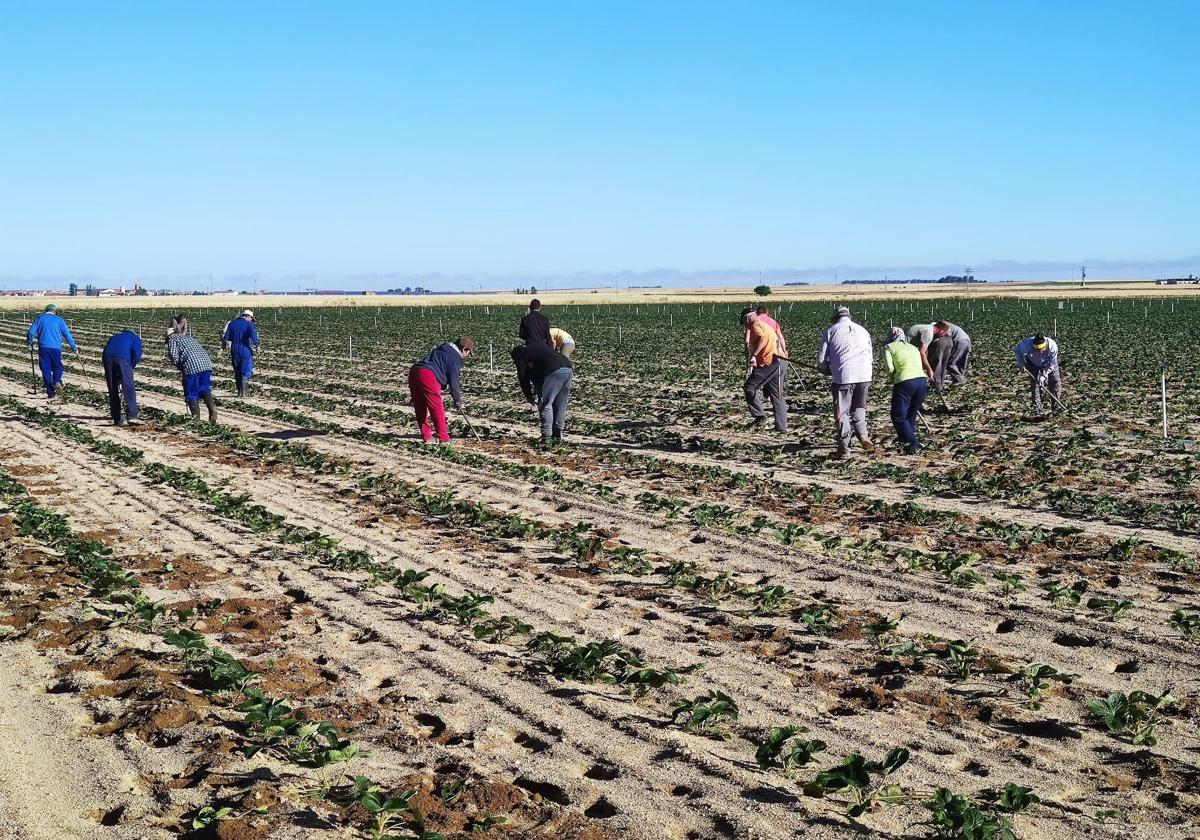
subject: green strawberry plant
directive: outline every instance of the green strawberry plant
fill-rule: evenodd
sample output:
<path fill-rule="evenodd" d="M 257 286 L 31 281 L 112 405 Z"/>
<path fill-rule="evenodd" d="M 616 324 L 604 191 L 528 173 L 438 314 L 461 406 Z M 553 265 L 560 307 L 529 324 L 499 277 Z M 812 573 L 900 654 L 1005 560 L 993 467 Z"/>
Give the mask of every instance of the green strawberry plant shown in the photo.
<path fill-rule="evenodd" d="M 687 732 L 725 739 L 729 738 L 728 724 L 737 720 L 739 709 L 735 700 L 723 692 L 711 690 L 692 699 L 681 699 L 672 704 L 671 710 L 670 723 L 679 726 Z"/>
<path fill-rule="evenodd" d="M 1087 703 L 1087 710 L 1090 715 L 1102 721 L 1110 733 L 1130 739 L 1134 745 L 1154 747 L 1157 743 L 1156 726 L 1161 722 L 1162 716 L 1176 701 L 1169 689 L 1158 695 L 1142 691 L 1134 691 L 1129 693 L 1115 692 L 1102 699 L 1093 699 Z"/>
<path fill-rule="evenodd" d="M 1088 599 L 1085 605 L 1092 612 L 1100 614 L 1105 620 L 1116 621 L 1129 609 L 1133 606 L 1133 601 L 1128 599 L 1092 597 Z"/>
<path fill-rule="evenodd" d="M 1068 685 L 1076 679 L 1077 675 L 1061 672 L 1050 666 L 1036 663 L 1030 665 L 1013 675 L 1010 679 L 1016 682 L 1020 690 L 1026 697 L 1025 707 L 1032 710 L 1040 709 L 1043 703 L 1044 696 L 1050 691 L 1054 684 Z"/>
<path fill-rule="evenodd" d="M 854 754 L 847 757 L 839 764 L 819 774 L 803 788 L 807 795 L 820 797 L 840 793 L 849 793 L 850 799 L 847 805 L 847 813 L 852 817 L 857 817 L 884 804 L 900 804 L 906 799 L 902 787 L 885 781 L 891 775 L 908 762 L 910 755 L 908 749 L 894 747 L 880 762 L 868 762 L 862 755 Z"/>
<path fill-rule="evenodd" d="M 1173 612 L 1169 620 L 1170 625 L 1180 631 L 1189 642 L 1200 643 L 1200 612 L 1189 612 L 1181 609 Z"/>
<path fill-rule="evenodd" d="M 982 803 L 942 787 L 937 788 L 931 798 L 924 803 L 930 814 L 930 819 L 919 824 L 931 829 L 933 837 L 943 840 L 1016 840 L 1017 836 L 1008 815 L 1019 813 L 1040 801 L 1028 788 L 1008 783 L 1002 791 L 985 791 L 980 794 Z"/>
<path fill-rule="evenodd" d="M 767 730 L 765 740 L 756 749 L 756 761 L 761 769 L 782 769 L 786 778 L 793 778 L 796 770 L 809 764 L 816 753 L 826 751 L 827 745 L 823 741 L 816 739 L 809 740 L 793 738 L 795 735 L 809 732 L 806 727 L 789 725 L 782 727 L 773 727 Z"/>

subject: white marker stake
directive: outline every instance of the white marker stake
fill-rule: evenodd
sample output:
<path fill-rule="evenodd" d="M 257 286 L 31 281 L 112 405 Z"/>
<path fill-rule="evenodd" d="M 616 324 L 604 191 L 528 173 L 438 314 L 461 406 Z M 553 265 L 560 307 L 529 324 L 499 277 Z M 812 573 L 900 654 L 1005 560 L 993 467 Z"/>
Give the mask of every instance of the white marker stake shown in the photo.
<path fill-rule="evenodd" d="M 1161 380 L 1161 401 L 1163 432 L 1163 438 L 1165 441 L 1168 437 L 1168 420 L 1166 390 L 1165 365 L 1162 369 Z"/>
<path fill-rule="evenodd" d="M 710 389 L 713 384 L 713 365 L 712 350 L 710 346 L 708 349 L 708 382 Z"/>
<path fill-rule="evenodd" d="M 349 358 L 352 362 L 353 358 L 353 337 L 351 334 L 349 337 Z"/>
<path fill-rule="evenodd" d="M 494 372 L 494 350 L 493 343 L 492 339 L 489 339 L 489 370 Z"/>

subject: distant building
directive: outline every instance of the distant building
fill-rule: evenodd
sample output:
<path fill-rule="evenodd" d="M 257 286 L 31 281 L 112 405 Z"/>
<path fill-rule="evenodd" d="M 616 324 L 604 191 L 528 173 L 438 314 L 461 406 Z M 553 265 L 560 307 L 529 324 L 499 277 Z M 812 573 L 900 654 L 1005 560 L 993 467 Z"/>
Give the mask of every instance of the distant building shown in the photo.
<path fill-rule="evenodd" d="M 1158 279 L 1154 282 L 1158 285 L 1200 285 L 1200 279 L 1190 274 L 1185 278 L 1174 278 Z"/>

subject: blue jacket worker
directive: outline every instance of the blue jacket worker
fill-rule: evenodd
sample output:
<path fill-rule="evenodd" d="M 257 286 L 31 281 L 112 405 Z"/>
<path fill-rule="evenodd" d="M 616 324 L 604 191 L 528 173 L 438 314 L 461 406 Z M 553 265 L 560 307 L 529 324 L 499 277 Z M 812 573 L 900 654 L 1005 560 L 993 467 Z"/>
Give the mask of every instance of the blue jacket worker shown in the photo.
<path fill-rule="evenodd" d="M 238 397 L 245 397 L 247 393 L 247 384 L 252 376 L 254 363 L 254 351 L 260 347 L 260 340 L 256 329 L 252 310 L 244 309 L 238 318 L 232 320 L 226 328 L 222 337 L 222 342 L 229 342 L 231 359 Z"/>
<path fill-rule="evenodd" d="M 126 418 L 132 422 L 138 415 L 134 369 L 141 361 L 143 354 L 142 342 L 137 334 L 127 329 L 111 336 L 106 343 L 102 353 L 102 359 L 109 398 L 110 414 L 114 425 L 123 425 L 126 421 L 122 416 L 122 394 L 126 405 Z"/>
<path fill-rule="evenodd" d="M 57 313 L 57 305 L 48 303 L 43 313 L 36 318 L 30 326 L 26 338 L 27 346 L 32 348 L 34 341 L 38 343 L 38 359 L 46 394 L 49 399 L 55 399 L 57 388 L 62 386 L 64 371 L 62 360 L 63 339 L 65 339 L 72 350 L 78 353 L 78 347 L 66 323 Z"/>
<path fill-rule="evenodd" d="M 541 435 L 543 443 L 562 440 L 569 401 L 573 371 L 571 362 L 567 357 L 545 344 L 534 343 L 526 346 L 519 346 L 513 349 L 511 354 L 516 367 L 520 386 L 527 401 L 537 406 L 541 424 Z"/>

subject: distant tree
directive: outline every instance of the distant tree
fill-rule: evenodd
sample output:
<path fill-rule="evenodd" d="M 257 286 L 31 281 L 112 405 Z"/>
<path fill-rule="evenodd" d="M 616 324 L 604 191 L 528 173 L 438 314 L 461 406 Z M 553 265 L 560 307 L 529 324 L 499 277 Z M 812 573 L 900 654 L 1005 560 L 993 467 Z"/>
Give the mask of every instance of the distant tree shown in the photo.
<path fill-rule="evenodd" d="M 754 293 L 759 296 L 765 296 L 770 295 L 772 291 L 770 286 L 764 285 L 759 285 L 754 288 Z"/>

